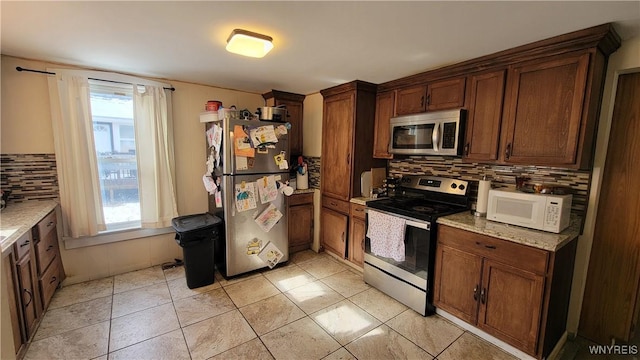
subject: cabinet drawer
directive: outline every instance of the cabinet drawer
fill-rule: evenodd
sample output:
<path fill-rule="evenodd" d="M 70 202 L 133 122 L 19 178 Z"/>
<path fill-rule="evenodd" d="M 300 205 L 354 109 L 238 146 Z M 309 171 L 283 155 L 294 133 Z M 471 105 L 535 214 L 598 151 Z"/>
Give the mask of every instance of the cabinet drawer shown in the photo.
<path fill-rule="evenodd" d="M 488 236 L 446 226 L 442 225 L 438 227 L 438 243 L 444 244 L 459 249 L 463 250 L 510 265 L 523 270 L 542 274 L 546 274 L 548 259 L 548 252 L 544 250 L 538 249 L 504 240 L 499 239 Z"/>
<path fill-rule="evenodd" d="M 37 228 L 38 236 L 34 235 L 35 242 L 40 241 L 48 235 L 52 230 L 56 229 L 56 215 L 55 211 L 53 211 L 50 213 L 38 223 L 36 227 Z"/>
<path fill-rule="evenodd" d="M 352 203 L 350 205 L 350 214 L 352 217 L 364 220 L 365 218 L 365 210 L 366 206 L 364 205 Z"/>
<path fill-rule="evenodd" d="M 336 211 L 345 214 L 349 214 L 350 204 L 349 202 L 339 200 L 325 196 L 323 196 L 322 199 L 322 206 Z"/>
<path fill-rule="evenodd" d="M 21 259 L 29 252 L 32 240 L 31 232 L 27 231 L 24 235 L 19 238 L 15 243 L 15 260 L 17 261 Z"/>
<path fill-rule="evenodd" d="M 57 236 L 55 231 L 50 231 L 46 236 L 42 238 L 36 245 L 36 249 L 38 270 L 41 275 L 47 268 L 55 256 L 58 251 Z"/>
<path fill-rule="evenodd" d="M 293 206 L 297 205 L 313 203 L 313 193 L 303 193 L 299 194 L 295 194 L 289 197 L 289 206 Z"/>
<path fill-rule="evenodd" d="M 45 272 L 39 279 L 40 291 L 41 294 L 43 307 L 46 309 L 56 289 L 60 282 L 59 257 L 60 256 L 56 256 L 51 264 Z"/>

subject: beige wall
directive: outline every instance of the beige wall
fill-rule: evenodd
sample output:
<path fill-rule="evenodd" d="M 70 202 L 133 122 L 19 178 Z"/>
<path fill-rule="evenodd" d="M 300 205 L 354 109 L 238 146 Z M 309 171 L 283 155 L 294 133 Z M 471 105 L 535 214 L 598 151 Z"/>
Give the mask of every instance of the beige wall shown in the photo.
<path fill-rule="evenodd" d="M 609 59 L 606 77 L 598 131 L 596 149 L 588 207 L 583 234 L 579 239 L 576 257 L 567 329 L 569 333 L 576 334 L 578 327 L 583 300 L 584 291 L 595 225 L 595 219 L 602 179 L 607 150 L 618 76 L 625 73 L 640 71 L 640 37 L 636 37 L 622 43 L 621 48 L 611 55 Z"/>
<path fill-rule="evenodd" d="M 303 126 L 303 155 L 310 157 L 321 157 L 322 135 L 323 96 L 319 93 L 315 93 L 306 96 L 304 101 Z M 313 251 L 318 251 L 320 247 L 320 215 L 321 201 L 320 192 L 317 188 L 314 192 L 314 239 L 312 247 Z"/>
<path fill-rule="evenodd" d="M 214 99 L 222 101 L 225 107 L 235 105 L 239 108 L 254 109 L 265 104 L 260 94 L 256 94 L 168 80 L 156 79 L 165 82 L 169 82 L 177 89 L 173 94 L 173 110 L 177 197 L 179 215 L 183 215 L 206 212 L 208 204 L 206 192 L 202 183 L 202 176 L 206 170 L 204 125 L 199 122 L 199 114 L 204 108 L 205 101 Z M 15 71 L 16 66 L 43 71 L 48 67 L 70 67 L 5 56 L 1 56 L 1 87 L 0 152 L 5 154 L 18 153 L 54 153 L 47 82 L 47 75 Z M 164 235 L 68 250 L 61 244 L 61 254 L 67 277 L 64 285 L 99 278 L 164 263 L 182 257 L 182 250 L 175 242 L 173 233 Z"/>

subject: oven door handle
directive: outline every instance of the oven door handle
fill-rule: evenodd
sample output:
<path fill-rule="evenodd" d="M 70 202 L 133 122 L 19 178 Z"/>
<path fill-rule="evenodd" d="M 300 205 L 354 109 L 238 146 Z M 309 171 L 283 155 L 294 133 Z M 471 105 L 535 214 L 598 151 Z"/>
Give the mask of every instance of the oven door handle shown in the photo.
<path fill-rule="evenodd" d="M 405 219 L 405 227 L 410 226 L 414 227 L 428 231 L 430 231 L 431 225 L 431 223 L 419 222 L 414 221 L 401 217 Z M 373 210 L 387 215 L 399 217 L 396 215 L 388 212 L 375 209 Z M 365 208 L 365 213 L 368 214 L 369 212 L 369 208 Z"/>
<path fill-rule="evenodd" d="M 407 225 L 405 226 L 409 226 L 425 230 L 429 231 L 431 226 L 430 225 L 429 223 L 422 223 L 409 220 L 406 220 L 405 224 Z"/>

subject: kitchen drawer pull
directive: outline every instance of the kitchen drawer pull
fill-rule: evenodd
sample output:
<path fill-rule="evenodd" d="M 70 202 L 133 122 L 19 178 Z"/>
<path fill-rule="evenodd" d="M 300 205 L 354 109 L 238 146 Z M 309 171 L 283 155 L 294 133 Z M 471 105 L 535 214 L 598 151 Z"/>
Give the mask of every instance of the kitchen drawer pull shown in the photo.
<path fill-rule="evenodd" d="M 478 299 L 478 293 L 477 295 L 478 290 L 478 286 L 476 285 L 473 290 L 473 297 L 474 301 L 477 301 Z"/>
<path fill-rule="evenodd" d="M 21 244 L 20 245 L 21 248 L 25 246 L 28 246 L 30 242 L 31 241 L 27 240 L 23 243 Z"/>
<path fill-rule="evenodd" d="M 345 232 L 343 231 L 341 235 L 341 240 L 344 244 L 345 240 Z"/>
<path fill-rule="evenodd" d="M 330 205 L 335 206 L 337 206 L 337 203 L 333 202 L 330 202 Z"/>
<path fill-rule="evenodd" d="M 496 246 L 492 245 L 484 245 L 485 248 L 492 249 L 496 249 Z"/>
<path fill-rule="evenodd" d="M 465 155 L 468 156 L 469 154 L 470 144 L 468 141 L 465 146 L 464 151 Z"/>
<path fill-rule="evenodd" d="M 350 161 L 351 155 L 349 154 L 347 154 L 347 158 L 346 160 L 348 165 L 350 165 Z"/>
<path fill-rule="evenodd" d="M 359 212 L 363 212 L 365 210 L 362 208 L 356 208 L 355 211 Z"/>
<path fill-rule="evenodd" d="M 428 94 L 426 100 L 427 98 L 426 103 L 427 106 L 430 105 L 430 100 L 431 96 L 432 95 Z"/>
<path fill-rule="evenodd" d="M 48 283 L 50 284 L 54 283 L 57 279 L 57 277 L 55 276 L 53 276 L 51 281 Z"/>
<path fill-rule="evenodd" d="M 49 245 L 46 249 L 45 251 L 48 251 L 53 249 L 55 247 L 53 245 Z"/>
<path fill-rule="evenodd" d="M 424 96 L 425 95 L 421 96 L 420 106 L 422 109 L 425 105 L 424 104 Z"/>
<path fill-rule="evenodd" d="M 483 288 L 481 291 L 480 297 L 482 305 L 483 304 L 487 303 L 486 302 L 486 288 Z"/>
<path fill-rule="evenodd" d="M 509 160 L 509 159 L 511 155 L 511 143 L 508 143 L 505 151 L 505 159 L 508 160 Z"/>
<path fill-rule="evenodd" d="M 47 227 L 49 227 L 53 225 L 54 223 L 55 222 L 51 221 L 47 224 Z"/>
<path fill-rule="evenodd" d="M 33 299 L 33 296 L 32 292 L 25 288 L 25 289 L 22 290 L 29 295 L 29 299 L 24 305 L 25 308 L 29 306 L 31 303 Z"/>

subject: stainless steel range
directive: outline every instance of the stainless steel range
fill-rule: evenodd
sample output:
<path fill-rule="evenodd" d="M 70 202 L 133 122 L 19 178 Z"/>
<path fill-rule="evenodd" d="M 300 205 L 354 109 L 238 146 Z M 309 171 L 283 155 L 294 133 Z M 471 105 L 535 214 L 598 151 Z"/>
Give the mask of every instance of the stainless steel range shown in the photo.
<path fill-rule="evenodd" d="M 367 202 L 367 225 L 364 261 L 364 281 L 423 315 L 429 315 L 435 312 L 433 304 L 433 275 L 436 241 L 436 221 L 437 217 L 464 211 L 469 209 L 468 182 L 449 178 L 426 176 L 404 176 L 400 182 L 400 187 L 396 196 Z"/>

